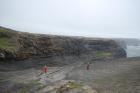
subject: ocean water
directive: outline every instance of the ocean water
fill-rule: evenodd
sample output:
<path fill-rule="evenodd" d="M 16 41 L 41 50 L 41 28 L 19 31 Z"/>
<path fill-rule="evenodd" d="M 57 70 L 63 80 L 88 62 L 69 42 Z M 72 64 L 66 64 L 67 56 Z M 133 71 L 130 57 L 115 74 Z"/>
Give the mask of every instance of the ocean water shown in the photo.
<path fill-rule="evenodd" d="M 127 51 L 126 49 L 127 55 L 127 57 L 140 57 L 140 45 L 138 46 L 127 46 Z"/>

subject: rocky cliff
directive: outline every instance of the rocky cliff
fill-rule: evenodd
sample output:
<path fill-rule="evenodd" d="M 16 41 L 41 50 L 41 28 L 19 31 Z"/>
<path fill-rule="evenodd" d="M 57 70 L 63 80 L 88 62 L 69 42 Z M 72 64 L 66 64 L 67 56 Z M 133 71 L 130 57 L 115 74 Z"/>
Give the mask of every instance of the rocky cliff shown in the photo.
<path fill-rule="evenodd" d="M 126 55 L 125 50 L 120 47 L 115 42 L 115 41 L 108 39 L 87 38 L 81 37 L 68 37 L 62 36 L 48 35 L 38 34 L 26 33 L 20 32 L 5 28 L 1 27 L 0 28 L 0 59 L 23 59 L 30 58 L 35 56 L 42 57 L 63 56 L 73 56 L 90 55 L 96 58 L 115 58 L 126 57 Z"/>

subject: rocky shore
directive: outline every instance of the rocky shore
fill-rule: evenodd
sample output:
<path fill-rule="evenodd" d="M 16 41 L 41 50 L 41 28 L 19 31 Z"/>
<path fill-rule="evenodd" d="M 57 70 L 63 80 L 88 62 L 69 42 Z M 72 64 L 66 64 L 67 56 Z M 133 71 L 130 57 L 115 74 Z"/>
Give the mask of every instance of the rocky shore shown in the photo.
<path fill-rule="evenodd" d="M 140 58 L 126 58 L 126 53 L 124 48 L 119 44 L 115 41 L 110 39 L 96 38 L 74 37 L 59 36 L 51 35 L 37 34 L 22 32 L 15 31 L 7 28 L 0 27 L 0 93 L 86 93 L 139 93 L 139 85 L 140 65 Z M 47 65 L 49 70 L 47 74 L 43 74 L 40 69 L 45 65 Z M 90 64 L 90 69 L 86 70 L 87 63 Z"/>

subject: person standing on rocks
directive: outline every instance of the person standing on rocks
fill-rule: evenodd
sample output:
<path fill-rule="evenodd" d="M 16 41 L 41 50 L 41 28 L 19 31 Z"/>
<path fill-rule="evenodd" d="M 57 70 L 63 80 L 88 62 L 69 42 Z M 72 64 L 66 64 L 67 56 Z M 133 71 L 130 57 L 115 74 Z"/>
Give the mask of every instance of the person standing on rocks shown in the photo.
<path fill-rule="evenodd" d="M 45 76 L 43 77 L 45 82 L 47 80 L 47 76 L 48 68 L 46 64 L 42 69 L 41 69 L 43 73 Z"/>
<path fill-rule="evenodd" d="M 87 63 L 86 66 L 86 70 L 89 70 L 90 68 L 90 63 Z"/>
<path fill-rule="evenodd" d="M 46 74 L 48 71 L 48 67 L 46 65 L 42 68 L 42 72 Z"/>

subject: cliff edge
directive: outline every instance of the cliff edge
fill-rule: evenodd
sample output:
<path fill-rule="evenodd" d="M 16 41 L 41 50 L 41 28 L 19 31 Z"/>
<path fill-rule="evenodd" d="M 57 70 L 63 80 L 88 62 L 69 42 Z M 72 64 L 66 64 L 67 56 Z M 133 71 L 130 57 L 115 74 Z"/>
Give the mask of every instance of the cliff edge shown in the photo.
<path fill-rule="evenodd" d="M 36 34 L 21 32 L 16 31 L 2 27 L 0 27 L 0 60 L 15 59 L 15 60 L 20 59 L 25 59 L 30 58 L 35 56 L 39 57 L 43 57 L 62 56 L 74 56 L 89 55 L 95 58 L 119 58 L 126 57 L 126 53 L 124 49 L 123 49 L 114 41 L 110 39 L 93 38 L 75 37 L 58 36 L 52 35 Z"/>

